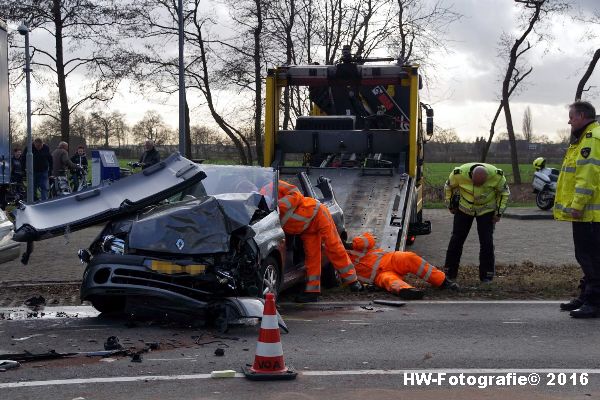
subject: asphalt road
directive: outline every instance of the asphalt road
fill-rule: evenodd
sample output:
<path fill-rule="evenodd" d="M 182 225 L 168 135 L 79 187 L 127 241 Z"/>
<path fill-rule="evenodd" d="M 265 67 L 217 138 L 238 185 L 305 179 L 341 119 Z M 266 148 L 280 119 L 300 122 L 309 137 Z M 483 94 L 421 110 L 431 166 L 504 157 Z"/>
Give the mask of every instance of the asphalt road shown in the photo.
<path fill-rule="evenodd" d="M 553 265 L 576 264 L 573 246 L 571 224 L 564 222 L 560 222 L 550 219 L 527 220 L 508 218 L 503 218 L 496 224 L 494 236 L 496 263 L 505 265 L 518 264 L 529 261 L 539 265 Z M 444 265 L 445 256 L 451 233 L 453 216 L 445 209 L 426 209 L 424 213 L 424 219 L 432 221 L 432 234 L 425 236 L 419 236 L 413 245 L 409 249 L 421 255 L 436 266 Z M 475 221 L 464 246 L 461 264 L 467 265 L 478 265 L 479 245 Z"/>
<path fill-rule="evenodd" d="M 288 382 L 251 382 L 239 377 L 228 379 L 210 379 L 206 375 L 215 370 L 233 369 L 239 372 L 242 365 L 253 362 L 258 326 L 237 327 L 224 335 L 210 329 L 199 329 L 146 322 L 128 327 L 125 320 L 86 316 L 91 310 L 82 308 L 67 310 L 67 316 L 80 309 L 80 317 L 13 320 L 0 319 L 0 352 L 43 351 L 72 352 L 102 350 L 106 337 L 116 335 L 125 346 L 141 349 L 149 342 L 160 342 L 160 350 L 144 353 L 142 363 L 131 362 L 129 357 L 79 357 L 22 364 L 21 368 L 0 373 L 0 391 L 2 399 L 119 399 L 142 398 L 178 399 L 342 399 L 433 398 L 456 399 L 484 398 L 499 399 L 598 398 L 600 394 L 600 373 L 598 358 L 600 320 L 575 320 L 558 311 L 557 302 L 417 302 L 398 308 L 370 306 L 320 304 L 306 308 L 284 304 L 281 311 L 291 331 L 282 337 L 286 362 L 301 372 L 296 380 Z M 467 385 L 482 376 L 508 376 L 512 372 L 527 382 L 523 385 L 477 387 Z M 444 382 L 427 385 L 406 371 L 430 373 L 432 378 L 443 378 Z M 537 387 L 528 383 L 534 372 L 541 378 Z M 218 347 L 224 349 L 224 356 L 218 357 L 213 354 Z"/>

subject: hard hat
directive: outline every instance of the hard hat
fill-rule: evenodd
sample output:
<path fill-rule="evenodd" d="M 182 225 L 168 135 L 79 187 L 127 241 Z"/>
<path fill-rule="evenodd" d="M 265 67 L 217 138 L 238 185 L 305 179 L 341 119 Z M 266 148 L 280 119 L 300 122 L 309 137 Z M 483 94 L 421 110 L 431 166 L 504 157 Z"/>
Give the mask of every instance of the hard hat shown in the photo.
<path fill-rule="evenodd" d="M 538 157 L 533 161 L 533 165 L 536 170 L 538 171 L 544 168 L 546 160 L 542 157 Z"/>

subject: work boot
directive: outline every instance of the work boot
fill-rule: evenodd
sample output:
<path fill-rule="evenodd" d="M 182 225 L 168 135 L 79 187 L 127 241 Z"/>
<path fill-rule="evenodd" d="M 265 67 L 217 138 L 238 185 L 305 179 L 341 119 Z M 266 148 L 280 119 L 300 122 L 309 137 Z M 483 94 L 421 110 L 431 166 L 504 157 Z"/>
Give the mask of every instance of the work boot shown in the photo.
<path fill-rule="evenodd" d="M 362 284 L 357 280 L 349 285 L 349 287 L 351 292 L 360 292 L 364 290 L 364 288 Z"/>
<path fill-rule="evenodd" d="M 405 288 L 407 289 L 402 289 L 398 292 L 398 296 L 403 299 L 408 300 L 419 300 L 423 298 L 424 296 L 424 292 L 415 288 Z"/>
<path fill-rule="evenodd" d="M 457 283 L 450 280 L 446 278 L 439 287 L 439 289 L 446 290 L 455 291 L 459 291 L 460 289 L 459 285 Z"/>
<path fill-rule="evenodd" d="M 312 292 L 303 292 L 295 297 L 295 302 L 298 303 L 311 303 L 318 302 L 320 293 Z"/>
<path fill-rule="evenodd" d="M 600 317 L 600 310 L 598 307 L 588 304 L 584 304 L 579 308 L 575 310 L 571 311 L 570 312 L 570 316 L 574 318 L 596 318 Z"/>
<path fill-rule="evenodd" d="M 565 311 L 571 311 L 575 310 L 579 308 L 584 304 L 582 300 L 575 298 L 577 299 L 573 299 L 566 303 L 561 303 L 560 306 L 560 310 Z"/>

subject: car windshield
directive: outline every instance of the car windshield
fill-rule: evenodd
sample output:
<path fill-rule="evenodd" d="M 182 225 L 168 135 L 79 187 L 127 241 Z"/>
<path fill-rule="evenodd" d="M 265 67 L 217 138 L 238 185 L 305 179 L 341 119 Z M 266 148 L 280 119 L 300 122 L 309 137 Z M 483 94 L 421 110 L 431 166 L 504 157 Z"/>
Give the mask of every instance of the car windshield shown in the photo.
<path fill-rule="evenodd" d="M 270 210 L 274 208 L 273 196 L 274 192 L 275 172 L 272 168 L 268 168 L 248 166 L 212 165 L 211 164 L 201 165 L 202 170 L 207 174 L 206 178 L 183 193 L 185 195 L 190 195 L 198 198 L 207 195 L 216 195 L 230 193 L 247 193 L 258 192 L 264 195 Z"/>

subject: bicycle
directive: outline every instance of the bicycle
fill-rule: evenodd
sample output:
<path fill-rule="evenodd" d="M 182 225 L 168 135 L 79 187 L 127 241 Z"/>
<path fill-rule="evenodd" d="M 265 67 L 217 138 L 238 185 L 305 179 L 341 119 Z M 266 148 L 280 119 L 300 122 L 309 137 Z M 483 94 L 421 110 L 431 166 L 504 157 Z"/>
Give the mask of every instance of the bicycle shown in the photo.
<path fill-rule="evenodd" d="M 61 170 L 57 176 L 51 177 L 49 179 L 49 188 L 48 197 L 49 199 L 68 195 L 72 193 L 72 190 L 65 170 Z"/>
<path fill-rule="evenodd" d="M 86 170 L 80 167 L 80 168 L 73 170 L 71 174 L 72 186 L 72 192 L 79 192 L 87 189 L 90 185 L 88 181 L 88 175 Z"/>

